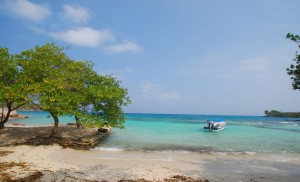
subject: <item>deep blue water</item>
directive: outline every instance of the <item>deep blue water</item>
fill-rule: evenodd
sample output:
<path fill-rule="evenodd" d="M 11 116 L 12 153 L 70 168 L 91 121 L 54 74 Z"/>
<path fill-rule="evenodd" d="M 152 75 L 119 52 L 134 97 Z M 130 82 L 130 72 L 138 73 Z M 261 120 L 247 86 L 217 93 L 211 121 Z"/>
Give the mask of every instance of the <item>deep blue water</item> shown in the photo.
<path fill-rule="evenodd" d="M 300 121 L 289 121 L 292 119 L 279 118 L 256 116 L 229 116 L 207 115 L 164 114 L 126 114 L 125 129 L 114 129 L 111 135 L 97 146 L 95 149 L 100 150 L 141 150 L 145 151 L 168 150 L 193 151 L 200 152 L 244 152 L 267 153 L 300 153 Z M 46 112 L 24 111 L 19 114 L 29 115 L 29 119 L 13 120 L 9 122 L 17 121 L 29 125 L 39 125 L 52 123 L 53 119 Z M 227 125 L 224 130 L 217 132 L 210 132 L 203 130 L 207 120 L 217 118 L 222 119 L 226 121 Z M 60 118 L 61 123 L 74 122 L 74 118 L 66 116 Z"/>

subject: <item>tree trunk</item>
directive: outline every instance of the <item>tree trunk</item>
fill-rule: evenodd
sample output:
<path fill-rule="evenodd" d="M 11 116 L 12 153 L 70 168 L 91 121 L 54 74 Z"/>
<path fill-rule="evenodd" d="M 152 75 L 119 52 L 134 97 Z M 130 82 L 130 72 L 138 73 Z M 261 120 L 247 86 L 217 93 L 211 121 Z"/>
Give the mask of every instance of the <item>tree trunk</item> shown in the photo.
<path fill-rule="evenodd" d="M 4 115 L 4 106 L 2 107 L 1 118 L 1 123 L 3 121 Z"/>
<path fill-rule="evenodd" d="M 12 102 L 8 102 L 7 104 L 6 102 L 7 109 L 7 113 L 5 117 L 4 116 L 4 108 L 2 108 L 2 112 L 0 125 L 0 129 L 3 129 L 4 127 L 4 125 L 9 119 L 11 111 L 15 110 L 26 104 L 26 103 L 21 104 L 18 106 L 14 108 L 12 108 Z"/>
<path fill-rule="evenodd" d="M 12 110 L 11 106 L 12 104 L 11 103 L 7 103 L 7 113 L 5 117 L 4 116 L 3 112 L 5 111 L 2 109 L 2 115 L 0 125 L 0 129 L 2 129 L 6 126 L 4 124 L 9 120 L 10 114 Z"/>
<path fill-rule="evenodd" d="M 4 124 L 1 120 L 0 125 L 0 129 L 4 129 Z"/>
<path fill-rule="evenodd" d="M 0 129 L 3 129 L 4 127 L 3 118 L 4 120 L 4 107 L 2 107 L 1 118 L 0 125 Z"/>
<path fill-rule="evenodd" d="M 82 123 L 80 121 L 80 117 L 75 116 L 76 124 L 78 129 L 83 128 Z"/>
<path fill-rule="evenodd" d="M 51 132 L 50 137 L 55 137 L 55 136 L 57 132 L 59 121 L 58 116 L 57 115 L 50 112 L 50 115 L 53 117 L 54 121 L 54 128 L 53 126 L 52 133 Z"/>

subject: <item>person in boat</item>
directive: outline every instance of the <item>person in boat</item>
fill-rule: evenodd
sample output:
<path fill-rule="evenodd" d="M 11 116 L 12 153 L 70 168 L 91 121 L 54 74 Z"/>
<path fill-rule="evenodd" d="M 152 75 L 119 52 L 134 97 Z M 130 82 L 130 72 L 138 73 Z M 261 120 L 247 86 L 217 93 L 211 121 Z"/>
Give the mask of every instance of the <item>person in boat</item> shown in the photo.
<path fill-rule="evenodd" d="M 210 120 L 206 121 L 208 122 L 208 129 L 211 130 L 213 126 L 213 122 Z"/>

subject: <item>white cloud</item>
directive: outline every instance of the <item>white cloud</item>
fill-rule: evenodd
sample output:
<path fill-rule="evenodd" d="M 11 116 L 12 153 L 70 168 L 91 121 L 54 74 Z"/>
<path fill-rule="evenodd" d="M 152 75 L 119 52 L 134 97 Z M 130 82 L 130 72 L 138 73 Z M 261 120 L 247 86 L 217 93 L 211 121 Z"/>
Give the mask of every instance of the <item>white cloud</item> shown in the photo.
<path fill-rule="evenodd" d="M 28 28 L 32 29 L 31 30 L 38 34 L 45 34 L 46 32 L 46 30 L 40 27 L 37 27 L 33 26 Z"/>
<path fill-rule="evenodd" d="M 270 67 L 270 61 L 266 59 L 245 59 L 247 60 L 243 60 L 239 63 L 242 65 L 240 65 L 243 70 L 256 72 L 265 71 L 269 69 Z"/>
<path fill-rule="evenodd" d="M 89 27 L 82 27 L 73 30 L 69 30 L 65 32 L 53 32 L 49 34 L 52 37 L 56 39 L 64 41 L 75 45 L 92 47 L 96 47 L 100 45 L 105 42 L 114 40 L 114 37 L 112 33 L 108 30 L 95 30 Z"/>
<path fill-rule="evenodd" d="M 181 98 L 181 96 L 176 92 L 165 92 L 162 90 L 161 90 L 159 85 L 157 84 L 146 82 L 141 85 L 142 97 L 146 98 L 147 99 L 156 99 L 168 101 L 177 100 Z"/>
<path fill-rule="evenodd" d="M 106 50 L 109 52 L 113 53 L 130 52 L 134 52 L 134 53 L 139 51 L 141 49 L 139 45 L 133 42 L 128 41 L 124 41 L 123 43 L 113 45 L 106 47 Z"/>
<path fill-rule="evenodd" d="M 147 82 L 148 83 L 143 83 L 141 86 L 142 92 L 144 95 L 147 94 L 149 94 L 157 91 L 158 89 L 158 85 L 156 84 L 151 83 Z"/>
<path fill-rule="evenodd" d="M 124 69 L 124 72 L 129 73 L 135 72 L 135 70 L 133 68 L 127 67 Z"/>
<path fill-rule="evenodd" d="M 69 20 L 76 23 L 83 23 L 87 22 L 90 16 L 89 11 L 90 10 L 81 7 L 77 7 L 69 5 L 64 5 L 63 10 L 64 8 L 64 12 L 63 17 L 67 20 Z"/>
<path fill-rule="evenodd" d="M 181 96 L 176 92 L 163 92 L 165 93 L 161 93 L 157 96 L 159 99 L 166 100 L 177 100 L 181 98 Z"/>
<path fill-rule="evenodd" d="M 124 67 L 126 68 L 118 69 L 108 69 L 102 72 L 101 74 L 111 75 L 112 73 L 118 80 L 122 80 L 123 84 L 124 83 L 127 81 L 128 77 L 128 75 L 135 72 L 136 70 L 132 68 L 128 67 Z"/>
<path fill-rule="evenodd" d="M 46 5 L 40 4 L 36 4 L 31 2 L 27 0 L 12 0 L 10 1 L 5 1 L 7 2 L 6 6 L 9 11 L 12 11 L 13 15 L 16 15 L 24 19 L 36 22 L 40 22 L 47 18 L 47 17 L 51 15 L 51 13 L 49 9 Z"/>

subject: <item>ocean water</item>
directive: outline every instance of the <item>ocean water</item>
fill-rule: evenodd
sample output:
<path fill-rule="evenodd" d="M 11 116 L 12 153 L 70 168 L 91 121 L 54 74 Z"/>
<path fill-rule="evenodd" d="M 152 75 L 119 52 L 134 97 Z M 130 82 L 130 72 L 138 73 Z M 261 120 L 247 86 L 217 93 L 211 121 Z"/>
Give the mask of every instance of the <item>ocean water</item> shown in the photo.
<path fill-rule="evenodd" d="M 120 151 L 124 150 L 129 151 L 179 151 L 210 152 L 243 153 L 249 154 L 260 153 L 295 153 L 300 154 L 300 122 L 292 119 L 255 116 L 232 116 L 202 115 L 168 114 L 126 114 L 126 120 L 125 125 L 126 129 L 114 129 L 110 136 L 96 146 L 94 150 Z M 26 119 L 14 119 L 8 122 L 19 122 L 28 125 L 41 125 L 53 123 L 53 120 L 47 112 L 27 111 L 23 111 L 19 113 L 30 117 Z M 215 119 L 223 119 L 227 124 L 224 130 L 217 132 L 210 132 L 203 129 L 208 119 Z M 75 121 L 73 117 L 66 116 L 60 118 L 60 123 L 66 123 Z"/>

